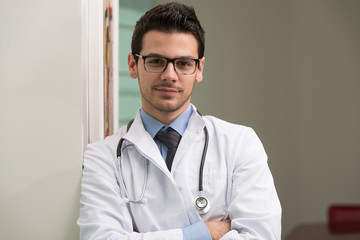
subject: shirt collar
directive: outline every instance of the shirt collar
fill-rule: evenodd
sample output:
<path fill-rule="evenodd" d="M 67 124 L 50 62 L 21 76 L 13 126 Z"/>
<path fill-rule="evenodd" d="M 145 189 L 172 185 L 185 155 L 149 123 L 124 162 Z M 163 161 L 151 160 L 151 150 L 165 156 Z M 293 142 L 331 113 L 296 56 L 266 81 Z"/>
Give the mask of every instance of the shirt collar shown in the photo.
<path fill-rule="evenodd" d="M 141 118 L 145 129 L 150 135 L 153 139 L 158 132 L 158 131 L 162 129 L 162 127 L 165 131 L 169 126 L 175 130 L 182 136 L 186 129 L 190 118 L 193 111 L 191 103 L 184 112 L 178 117 L 168 126 L 163 124 L 151 116 L 147 113 L 141 108 L 140 111 Z"/>

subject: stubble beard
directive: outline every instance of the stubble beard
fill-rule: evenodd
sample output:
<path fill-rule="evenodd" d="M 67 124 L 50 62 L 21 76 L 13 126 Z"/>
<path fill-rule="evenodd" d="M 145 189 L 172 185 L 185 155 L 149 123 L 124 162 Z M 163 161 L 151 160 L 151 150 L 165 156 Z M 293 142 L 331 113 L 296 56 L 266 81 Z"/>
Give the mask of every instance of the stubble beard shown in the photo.
<path fill-rule="evenodd" d="M 190 98 L 191 95 L 190 94 L 184 98 L 180 99 L 179 100 L 179 101 L 173 104 L 164 102 L 164 101 L 169 100 L 169 101 L 173 98 L 169 96 L 155 97 L 149 97 L 141 91 L 140 91 L 142 96 L 144 100 L 154 108 L 160 112 L 165 113 L 170 113 L 178 111 L 181 108 L 185 105 Z M 150 99 L 153 98 L 153 100 Z"/>
<path fill-rule="evenodd" d="M 173 97 L 169 96 L 162 96 L 158 97 L 153 94 L 155 87 L 159 87 L 159 86 L 172 88 L 176 88 L 170 83 L 166 82 L 166 83 L 159 84 L 155 86 L 153 86 L 149 92 L 144 91 L 140 86 L 139 90 L 140 88 L 140 93 L 143 99 L 155 109 L 163 113 L 170 113 L 178 111 L 181 108 L 187 103 L 191 96 L 191 93 L 181 98 L 177 102 L 173 104 L 172 103 L 162 102 L 164 101 L 173 99 Z M 183 89 L 177 89 L 181 92 L 183 92 Z M 140 85 L 140 79 L 138 79 L 139 83 L 139 87 Z"/>
<path fill-rule="evenodd" d="M 160 104 L 162 103 L 157 104 L 153 102 L 148 101 L 145 97 L 144 97 L 147 102 L 153 107 L 159 111 L 165 113 L 170 113 L 178 111 L 178 110 L 184 106 L 189 99 L 190 97 L 190 95 L 185 98 L 186 99 L 181 99 L 181 101 L 177 103 L 175 104 L 177 105 L 167 104 Z M 164 100 L 169 99 L 170 101 L 171 97 L 163 97 Z"/>

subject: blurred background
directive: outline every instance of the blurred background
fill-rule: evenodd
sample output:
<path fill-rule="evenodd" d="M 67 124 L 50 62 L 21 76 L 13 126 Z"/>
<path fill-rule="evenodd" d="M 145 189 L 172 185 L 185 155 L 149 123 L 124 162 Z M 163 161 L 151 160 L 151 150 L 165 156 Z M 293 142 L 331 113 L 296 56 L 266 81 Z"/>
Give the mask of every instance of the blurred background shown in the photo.
<path fill-rule="evenodd" d="M 250 126 L 257 132 L 265 147 L 283 209 L 283 235 L 287 234 L 296 224 L 309 222 L 325 222 L 327 218 L 327 209 L 332 204 L 360 204 L 360 191 L 357 185 L 360 181 L 360 17 L 360 2 L 356 0 L 302 0 L 248 1 L 228 0 L 224 1 L 206 0 L 181 0 L 180 2 L 193 6 L 206 32 L 204 81 L 196 86 L 191 100 L 203 114 L 210 114 L 234 123 Z M 143 1 L 124 1 L 120 2 L 120 23 L 123 16 L 134 23 L 138 17 L 142 15 L 148 8 Z M 127 70 L 126 55 L 129 51 L 130 38 L 127 37 L 125 25 L 120 25 L 120 69 Z M 120 74 L 120 89 L 130 81 L 127 77 Z M 121 106 L 130 102 L 125 100 L 120 102 L 120 115 L 125 114 Z M 158 4 L 172 1 L 157 0 L 146 4 Z M 140 98 L 134 95 L 132 103 L 141 105 L 135 101 Z M 135 110 L 129 114 L 129 119 L 135 114 Z M 136 90 L 138 84 L 132 81 Z M 121 10 L 130 14 L 121 14 Z"/>
<path fill-rule="evenodd" d="M 283 208 L 283 236 L 300 223 L 327 222 L 327 208 L 333 203 L 360 204 L 359 175 L 360 163 L 360 2 L 356 0 L 279 0 L 269 1 L 227 0 L 223 1 L 207 0 L 182 0 L 178 1 L 193 6 L 206 32 L 205 67 L 204 81 L 196 86 L 192 101 L 202 113 L 213 115 L 228 121 L 252 127 L 260 137 L 269 156 L 269 163 Z M 2 31 L 0 37 L 0 198 L 0 239 L 78 239 L 78 230 L 76 224 L 81 173 L 83 112 L 81 78 L 81 17 L 84 13 L 79 2 L 67 0 L 55 0 L 50 2 L 43 0 L 26 1 L 0 2 L 0 24 Z M 125 55 L 130 51 L 129 38 L 134 22 L 151 6 L 169 1 L 158 0 L 150 1 L 142 0 L 132 1 L 120 0 L 119 33 L 119 115 L 120 125 L 127 122 L 139 105 L 137 82 L 127 78 Z"/>

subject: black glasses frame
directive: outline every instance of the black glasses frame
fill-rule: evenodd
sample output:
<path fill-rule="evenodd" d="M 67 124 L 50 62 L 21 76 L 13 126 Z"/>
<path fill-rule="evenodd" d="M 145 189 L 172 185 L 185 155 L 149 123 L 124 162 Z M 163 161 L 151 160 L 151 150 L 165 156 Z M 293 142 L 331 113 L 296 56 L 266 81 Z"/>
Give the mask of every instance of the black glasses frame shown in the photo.
<path fill-rule="evenodd" d="M 184 75 L 191 75 L 195 73 L 198 66 L 199 66 L 200 60 L 201 59 L 196 59 L 183 57 L 177 58 L 168 58 L 166 57 L 153 55 L 143 56 L 139 54 L 133 53 L 134 56 L 138 58 L 142 58 L 144 62 L 144 67 L 145 71 L 152 73 L 163 73 L 166 69 L 170 61 L 173 64 L 174 70 L 177 74 Z M 164 68 L 161 72 L 156 72 L 147 70 L 145 66 L 146 65 L 145 62 L 147 57 L 157 57 L 162 58 L 167 60 L 166 64 Z M 195 67 L 193 72 L 191 73 L 180 73 L 176 70 L 175 63 L 176 60 L 180 60 L 178 59 L 183 59 L 194 60 L 195 62 Z"/>

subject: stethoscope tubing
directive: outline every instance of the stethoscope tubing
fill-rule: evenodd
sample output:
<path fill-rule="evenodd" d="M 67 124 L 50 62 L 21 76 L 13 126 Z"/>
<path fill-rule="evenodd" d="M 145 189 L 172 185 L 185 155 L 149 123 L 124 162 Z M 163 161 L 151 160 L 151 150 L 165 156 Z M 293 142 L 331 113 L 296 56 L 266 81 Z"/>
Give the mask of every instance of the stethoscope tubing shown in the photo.
<path fill-rule="evenodd" d="M 199 173 L 199 184 L 198 188 L 199 192 L 199 196 L 195 201 L 195 205 L 197 209 L 200 214 L 204 214 L 208 212 L 210 207 L 210 203 L 207 198 L 203 196 L 202 191 L 203 193 L 203 172 L 208 146 L 209 139 L 209 135 L 208 130 L 206 126 L 204 126 L 204 130 L 205 140 L 203 151 L 200 164 Z M 139 203 L 145 203 L 147 199 L 144 199 L 144 196 L 146 189 L 148 174 L 148 166 L 147 166 L 146 167 L 146 172 L 144 178 L 143 188 L 140 196 L 139 199 L 134 199 L 132 200 L 128 198 L 129 195 L 126 189 L 123 177 L 121 171 L 121 157 L 122 145 L 125 139 L 126 138 L 121 138 L 119 141 L 117 148 L 117 157 L 119 169 L 120 183 L 122 188 L 123 188 L 125 195 L 124 201 L 126 202 Z M 206 202 L 207 203 L 205 207 L 201 207 L 197 205 L 198 199 L 202 199 L 201 198 L 205 200 Z M 129 130 L 134 120 L 133 118 L 128 124 L 127 127 L 127 131 Z M 149 164 L 145 162 L 145 164 L 148 165 Z M 145 161 L 149 161 L 147 160 L 145 159 Z"/>
<path fill-rule="evenodd" d="M 125 186 L 124 179 L 121 170 L 121 156 L 119 156 L 117 157 L 118 161 L 118 169 L 120 178 L 119 180 L 120 184 L 124 191 L 126 198 L 125 197 L 126 202 L 140 203 L 143 202 L 144 196 L 146 189 L 148 177 L 148 164 L 147 159 L 144 159 L 144 165 L 146 165 L 146 173 L 145 173 L 143 185 L 140 197 L 137 199 L 132 200 L 128 198 L 129 195 Z"/>
<path fill-rule="evenodd" d="M 202 192 L 203 190 L 203 172 L 205 161 L 206 156 L 208 147 L 209 137 L 208 131 L 206 126 L 204 127 L 205 141 L 202 156 L 199 171 L 199 184 L 198 188 L 199 192 Z M 117 151 L 117 156 L 119 164 L 120 166 L 121 157 L 122 145 L 125 139 L 126 138 L 121 138 L 118 144 Z M 122 175 L 120 172 L 120 174 L 122 179 Z M 129 123 L 131 127 L 132 121 L 131 124 Z M 129 124 L 128 127 L 129 129 Z M 120 171 L 120 169 L 118 170 Z M 126 193 L 127 195 L 127 192 Z"/>
<path fill-rule="evenodd" d="M 208 147 L 209 137 L 208 131 L 206 125 L 204 128 L 205 140 L 205 142 L 203 150 L 203 152 L 200 165 L 199 172 L 199 192 L 202 192 L 203 190 L 203 172 L 205 161 L 207 151 Z"/>

